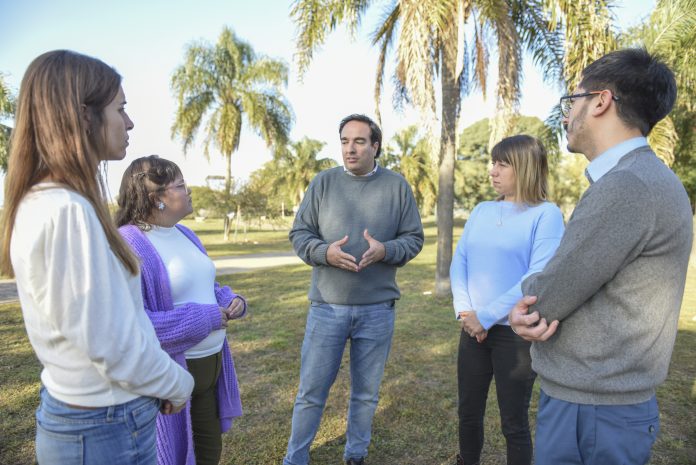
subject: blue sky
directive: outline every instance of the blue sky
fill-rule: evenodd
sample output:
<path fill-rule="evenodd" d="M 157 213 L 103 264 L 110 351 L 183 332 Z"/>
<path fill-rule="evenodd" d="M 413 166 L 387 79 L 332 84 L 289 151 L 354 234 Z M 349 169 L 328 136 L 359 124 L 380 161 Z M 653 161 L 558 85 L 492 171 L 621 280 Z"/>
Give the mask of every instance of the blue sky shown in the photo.
<path fill-rule="evenodd" d="M 95 56 L 116 68 L 124 77 L 123 87 L 128 101 L 127 109 L 135 124 L 126 160 L 109 164 L 109 184 L 112 194 L 117 193 L 121 175 L 130 161 L 136 157 L 155 153 L 179 163 L 188 182 L 193 185 L 202 185 L 206 176 L 224 174 L 224 161 L 217 151 L 211 150 L 210 162 L 204 160 L 201 146 L 194 146 L 184 159 L 180 143 L 170 139 L 170 128 L 174 118 L 175 102 L 169 87 L 170 74 L 182 61 L 186 44 L 200 40 L 214 42 L 225 24 L 231 27 L 239 37 L 251 43 L 256 52 L 287 61 L 291 71 L 286 95 L 294 108 L 295 122 L 291 135 L 294 141 L 306 136 L 327 142 L 322 155 L 340 160 L 337 126 L 340 119 L 350 113 L 374 114 L 373 91 L 377 52 L 369 46 L 368 35 L 388 1 L 375 3 L 353 41 L 343 27 L 329 35 L 327 42 L 317 54 L 302 82 L 298 78 L 296 67 L 293 60 L 295 27 L 288 16 L 292 2 L 283 0 L 139 0 L 106 1 L 50 0 L 0 0 L 0 71 L 13 89 L 18 89 L 24 71 L 33 58 L 48 50 L 67 48 Z M 527 58 L 524 69 L 523 96 L 520 109 L 523 114 L 545 118 L 562 91 L 542 82 L 539 73 Z M 233 154 L 233 177 L 243 180 L 272 156 L 259 137 L 246 130 L 242 136 L 239 151 Z M 414 111 L 398 113 L 391 110 L 391 88 L 387 82 L 381 106 L 385 143 L 401 128 L 419 121 Z M 491 114 L 494 107 L 494 81 L 490 87 L 488 101 L 483 101 L 480 94 L 474 93 L 462 102 L 462 128 Z M 624 0 L 615 11 L 621 28 L 634 24 L 649 13 L 654 4 L 654 0 Z M 491 66 L 491 76 L 497 71 Z"/>

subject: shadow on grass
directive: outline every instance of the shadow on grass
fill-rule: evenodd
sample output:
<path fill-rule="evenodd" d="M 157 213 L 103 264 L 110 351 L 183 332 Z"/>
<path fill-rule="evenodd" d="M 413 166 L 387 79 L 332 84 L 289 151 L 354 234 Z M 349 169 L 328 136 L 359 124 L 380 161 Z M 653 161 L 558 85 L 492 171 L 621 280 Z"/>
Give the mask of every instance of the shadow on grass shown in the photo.
<path fill-rule="evenodd" d="M 18 304 L 0 305 L 0 340 L 4 341 L 0 354 L 0 429 L 2 436 L 0 443 L 0 464 L 25 464 L 34 463 L 34 437 L 35 433 L 34 412 L 38 404 L 38 400 L 40 365 L 28 342 L 21 315 L 21 311 Z"/>
<path fill-rule="evenodd" d="M 696 358 L 694 352 L 696 345 L 696 331 L 679 329 L 667 379 L 657 390 L 657 394 L 660 410 L 661 431 L 660 436 L 653 449 L 652 464 L 677 464 L 681 465 L 696 464 L 696 422 L 694 418 L 696 414 Z"/>
<path fill-rule="evenodd" d="M 384 465 L 452 465 L 457 446 L 456 385 L 456 350 L 459 334 L 449 299 L 437 299 L 430 295 L 434 270 L 434 247 L 430 247 L 397 274 L 403 295 L 397 306 L 397 318 L 392 350 L 382 386 L 380 403 L 374 420 L 372 443 L 369 450 L 369 463 Z M 228 334 L 237 369 L 245 414 L 237 420 L 231 432 L 225 435 L 221 464 L 270 465 L 281 463 L 289 436 L 293 403 L 299 379 L 300 351 L 308 307 L 307 294 L 311 273 L 310 267 L 299 265 L 225 276 L 220 279 L 248 299 L 250 310 L 249 317 L 229 324 Z M 34 411 L 38 403 L 39 365 L 29 348 L 18 305 L 0 306 L 0 335 L 5 346 L 0 352 L 0 424 L 3 436 L 0 446 L 0 464 L 33 464 Z M 662 434 L 654 449 L 652 464 L 696 464 L 694 440 L 696 434 L 693 384 L 696 371 L 696 324 L 691 323 L 692 309 L 681 323 L 668 379 L 658 392 L 662 418 Z M 345 423 L 349 392 L 349 376 L 346 357 L 329 397 L 322 423 L 311 452 L 312 464 L 321 465 L 341 463 L 345 438 Z M 492 385 L 485 420 L 486 435 L 483 460 L 490 465 L 505 464 L 505 444 L 501 433 L 495 391 Z M 530 409 L 530 420 L 533 424 L 538 396 L 537 384 Z"/>
<path fill-rule="evenodd" d="M 460 331 L 453 317 L 449 299 L 438 300 L 426 293 L 432 290 L 431 280 L 422 278 L 433 275 L 434 267 L 429 259 L 417 260 L 399 271 L 398 280 L 404 296 L 397 304 L 397 317 L 394 340 L 381 391 L 381 399 L 374 422 L 370 461 L 377 464 L 434 465 L 451 463 L 457 448 L 456 401 L 456 349 Z M 236 290 L 250 297 L 251 317 L 231 329 L 231 336 L 246 415 L 236 422 L 233 434 L 226 436 L 223 464 L 281 464 L 290 430 L 292 409 L 299 379 L 299 361 L 308 305 L 306 296 L 311 272 L 305 265 L 265 271 L 262 275 L 249 273 L 226 277 Z M 341 463 L 345 441 L 345 422 L 349 394 L 348 349 L 343 364 L 329 397 L 320 428 L 311 451 L 312 463 L 323 464 Z M 265 290 L 269 281 L 275 283 L 272 297 Z M 492 451 L 487 457 L 493 464 L 496 452 Z M 491 434 L 493 440 L 486 444 L 495 444 L 495 435 Z M 491 413 L 497 415 L 497 405 Z"/>

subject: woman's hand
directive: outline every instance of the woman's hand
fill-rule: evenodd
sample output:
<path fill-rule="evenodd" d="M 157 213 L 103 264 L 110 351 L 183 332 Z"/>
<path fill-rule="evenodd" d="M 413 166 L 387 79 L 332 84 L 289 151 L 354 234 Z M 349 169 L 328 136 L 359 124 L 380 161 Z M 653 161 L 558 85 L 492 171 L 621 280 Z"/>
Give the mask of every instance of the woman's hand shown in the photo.
<path fill-rule="evenodd" d="M 219 308 L 221 315 L 221 328 L 223 327 L 227 327 L 229 318 L 228 316 L 227 309 L 225 309 L 221 307 L 219 307 Z"/>
<path fill-rule="evenodd" d="M 160 412 L 165 415 L 169 415 L 179 413 L 185 407 L 186 403 L 184 403 L 178 406 L 174 406 L 171 401 L 167 400 L 164 400 L 161 405 Z"/>
<path fill-rule="evenodd" d="M 228 320 L 236 319 L 240 317 L 244 314 L 245 308 L 245 304 L 243 299 L 239 297 L 235 297 L 229 305 L 225 311 Z"/>
<path fill-rule="evenodd" d="M 462 312 L 459 312 L 459 319 L 462 330 L 466 332 L 472 337 L 476 337 L 478 342 L 482 342 L 487 336 L 487 332 L 480 323 L 478 319 L 475 311 L 466 311 Z"/>

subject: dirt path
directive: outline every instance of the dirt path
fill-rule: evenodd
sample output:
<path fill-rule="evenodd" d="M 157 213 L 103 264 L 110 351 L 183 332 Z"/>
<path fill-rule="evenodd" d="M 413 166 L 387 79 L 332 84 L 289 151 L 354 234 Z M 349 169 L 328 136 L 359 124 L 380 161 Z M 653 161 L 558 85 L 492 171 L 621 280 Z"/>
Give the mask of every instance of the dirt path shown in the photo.
<path fill-rule="evenodd" d="M 231 256 L 217 257 L 213 258 L 217 271 L 217 275 L 224 275 L 250 271 L 256 269 L 303 263 L 293 252 L 280 253 L 254 254 L 239 256 Z M 0 280 L 0 303 L 14 302 L 18 299 L 15 281 L 10 279 Z"/>

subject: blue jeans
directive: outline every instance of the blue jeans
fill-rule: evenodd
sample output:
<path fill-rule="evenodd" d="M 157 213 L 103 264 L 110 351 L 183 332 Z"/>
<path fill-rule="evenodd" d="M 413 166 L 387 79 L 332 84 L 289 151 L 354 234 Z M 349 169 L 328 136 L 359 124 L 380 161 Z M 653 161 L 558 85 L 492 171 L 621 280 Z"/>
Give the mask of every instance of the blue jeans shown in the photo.
<path fill-rule="evenodd" d="M 160 407 L 160 400 L 148 397 L 141 397 L 123 404 L 93 409 L 75 408 L 54 398 L 42 386 L 41 393 L 41 402 L 36 414 L 37 429 L 36 438 L 36 455 L 39 465 L 85 465 L 92 464 L 129 465 L 156 465 L 157 461 L 155 444 L 156 440 L 155 424 Z"/>
<path fill-rule="evenodd" d="M 540 395 L 537 419 L 535 465 L 594 465 L 615 464 L 638 465 L 646 464 L 650 458 L 652 446 L 659 433 L 659 417 L 656 396 L 642 403 L 623 405 L 599 405 L 577 404 L 550 397 L 542 390 Z"/>
<path fill-rule="evenodd" d="M 385 303 L 355 306 L 312 303 L 309 310 L 301 356 L 300 382 L 292 419 L 292 429 L 283 465 L 307 465 L 309 461 L 309 449 L 318 429 L 328 393 L 337 376 L 346 343 L 350 339 L 350 360 L 351 390 L 348 414 L 344 459 L 365 457 L 370 441 L 372 420 L 377 406 L 379 389 L 391 345 L 395 316 L 394 305 L 391 301 Z"/>

